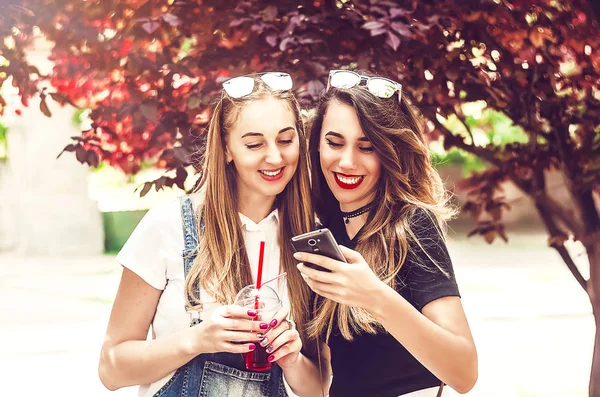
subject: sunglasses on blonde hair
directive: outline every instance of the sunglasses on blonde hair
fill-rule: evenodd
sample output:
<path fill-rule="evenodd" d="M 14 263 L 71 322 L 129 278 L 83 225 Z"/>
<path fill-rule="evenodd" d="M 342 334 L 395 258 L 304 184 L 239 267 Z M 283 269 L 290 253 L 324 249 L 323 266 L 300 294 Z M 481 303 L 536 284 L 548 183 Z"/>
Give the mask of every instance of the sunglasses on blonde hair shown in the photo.
<path fill-rule="evenodd" d="M 255 89 L 256 82 L 255 77 L 259 76 L 262 81 L 273 91 L 287 91 L 292 89 L 293 83 L 291 76 L 287 73 L 281 72 L 265 72 L 263 73 L 253 74 L 235 77 L 227 80 L 221 85 L 230 98 L 238 99 L 250 95 Z"/>
<path fill-rule="evenodd" d="M 392 80 L 382 77 L 361 75 L 355 72 L 346 70 L 330 70 L 327 89 L 331 87 L 346 89 L 355 87 L 360 85 L 364 82 L 367 89 L 370 93 L 377 97 L 386 99 L 391 97 L 398 91 L 398 100 L 401 100 L 402 85 Z"/>

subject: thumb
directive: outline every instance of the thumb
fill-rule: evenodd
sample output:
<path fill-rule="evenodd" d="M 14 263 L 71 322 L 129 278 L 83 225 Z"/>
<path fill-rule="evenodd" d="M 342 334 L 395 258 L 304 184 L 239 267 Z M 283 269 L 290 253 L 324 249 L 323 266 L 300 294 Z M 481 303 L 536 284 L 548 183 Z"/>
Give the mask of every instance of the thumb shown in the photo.
<path fill-rule="evenodd" d="M 363 259 L 362 255 L 358 252 L 344 246 L 340 245 L 339 246 L 341 251 L 348 263 L 358 263 L 362 261 L 363 261 Z"/>

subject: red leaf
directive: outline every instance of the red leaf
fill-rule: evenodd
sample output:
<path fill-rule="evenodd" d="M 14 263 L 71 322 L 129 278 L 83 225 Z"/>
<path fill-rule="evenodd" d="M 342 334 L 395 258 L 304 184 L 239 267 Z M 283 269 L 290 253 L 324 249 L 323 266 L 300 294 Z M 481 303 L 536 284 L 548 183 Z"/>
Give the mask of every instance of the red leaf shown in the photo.
<path fill-rule="evenodd" d="M 94 168 L 98 167 L 99 163 L 99 158 L 97 154 L 97 153 L 92 150 L 91 150 L 87 152 L 87 162 L 90 166 Z"/>
<path fill-rule="evenodd" d="M 412 12 L 413 11 L 404 9 L 396 8 L 391 8 L 390 10 L 390 14 L 391 18 L 394 18 L 398 16 L 407 16 L 411 14 Z"/>
<path fill-rule="evenodd" d="M 496 235 L 496 231 L 495 230 L 491 230 L 484 234 L 484 238 L 487 243 L 490 244 L 492 243 Z"/>
<path fill-rule="evenodd" d="M 79 146 L 78 146 L 75 151 L 76 155 L 76 159 L 82 164 L 86 162 L 87 156 L 86 151 L 83 147 Z"/>
<path fill-rule="evenodd" d="M 395 31 L 402 36 L 408 37 L 412 37 L 412 32 L 409 25 L 399 22 L 394 22 L 389 26 Z"/>
<path fill-rule="evenodd" d="M 53 100 L 57 102 L 62 106 L 63 106 L 67 103 L 74 107 L 78 108 L 80 107 L 75 104 L 74 104 L 72 100 L 67 96 L 59 93 L 51 93 L 47 94 L 50 95 Z"/>
<path fill-rule="evenodd" d="M 69 144 L 58 154 L 57 159 L 65 152 L 71 152 L 75 151 L 78 146 L 74 144 Z"/>
<path fill-rule="evenodd" d="M 176 15 L 170 14 L 166 14 L 164 15 L 163 16 L 163 20 L 171 26 L 177 26 L 181 24 L 181 20 Z"/>
<path fill-rule="evenodd" d="M 152 186 L 152 184 L 151 182 L 148 182 L 144 183 L 144 186 L 140 193 L 140 197 L 144 197 L 150 190 Z"/>
<path fill-rule="evenodd" d="M 378 21 L 369 21 L 371 22 L 367 22 L 361 27 L 364 29 L 369 30 L 373 30 L 380 29 L 386 26 L 385 23 Z"/>
<path fill-rule="evenodd" d="M 52 113 L 50 111 L 46 102 L 46 99 L 44 95 L 41 99 L 40 105 L 40 109 L 42 113 L 48 117 L 52 117 Z"/>
<path fill-rule="evenodd" d="M 384 34 L 388 32 L 388 29 L 386 28 L 378 28 L 380 29 L 375 29 L 370 31 L 371 36 L 373 37 L 378 36 Z"/>
<path fill-rule="evenodd" d="M 151 34 L 158 29 L 159 25 L 159 23 L 154 21 L 149 21 L 143 24 L 142 23 L 142 27 L 147 33 Z"/>
<path fill-rule="evenodd" d="M 396 52 L 400 44 L 400 39 L 396 35 L 391 32 L 388 32 L 386 39 L 386 44 L 387 44 Z"/>
<path fill-rule="evenodd" d="M 277 43 L 277 36 L 275 35 L 270 35 L 266 37 L 266 41 L 271 47 L 275 47 L 275 46 Z"/>
<path fill-rule="evenodd" d="M 184 190 L 185 188 L 184 184 L 188 174 L 184 167 L 179 167 L 176 172 L 176 176 L 175 180 L 176 184 L 180 189 Z"/>

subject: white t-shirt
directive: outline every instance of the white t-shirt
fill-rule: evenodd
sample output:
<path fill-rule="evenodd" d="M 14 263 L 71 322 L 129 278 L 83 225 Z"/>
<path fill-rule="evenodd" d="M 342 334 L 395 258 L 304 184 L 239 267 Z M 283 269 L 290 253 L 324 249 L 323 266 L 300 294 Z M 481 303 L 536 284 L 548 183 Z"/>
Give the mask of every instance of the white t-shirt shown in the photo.
<path fill-rule="evenodd" d="M 190 326 L 190 316 L 185 310 L 184 287 L 184 271 L 182 255 L 184 248 L 184 244 L 180 203 L 179 199 L 172 199 L 151 209 L 140 222 L 117 256 L 117 261 L 123 266 L 134 272 L 150 285 L 155 288 L 163 291 L 160 297 L 152 324 L 152 339 L 160 338 Z M 278 242 L 278 213 L 276 209 L 257 224 L 240 213 L 244 237 L 253 279 L 255 281 L 257 276 L 260 241 L 265 241 L 265 249 L 263 265 L 263 282 L 277 276 L 280 272 L 280 248 Z M 173 372 L 164 378 L 149 385 L 140 386 L 139 397 L 153 396 L 172 376 Z M 201 315 L 202 319 L 208 318 L 216 306 L 213 297 L 201 288 L 200 295 L 206 309 Z M 285 307 L 290 308 L 285 278 L 272 282 L 270 286 L 277 289 Z"/>

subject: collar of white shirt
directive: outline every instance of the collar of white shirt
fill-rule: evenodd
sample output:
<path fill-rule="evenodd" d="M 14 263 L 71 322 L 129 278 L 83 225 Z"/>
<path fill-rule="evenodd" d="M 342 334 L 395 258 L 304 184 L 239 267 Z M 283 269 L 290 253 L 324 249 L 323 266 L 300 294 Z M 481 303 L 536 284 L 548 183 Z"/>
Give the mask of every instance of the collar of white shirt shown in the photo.
<path fill-rule="evenodd" d="M 279 221 L 278 209 L 273 210 L 273 211 L 257 224 L 249 218 L 242 213 L 238 213 L 243 227 L 248 231 L 253 231 L 262 230 L 271 222 L 275 222 L 277 225 Z"/>

